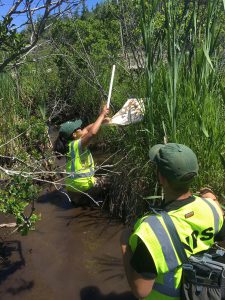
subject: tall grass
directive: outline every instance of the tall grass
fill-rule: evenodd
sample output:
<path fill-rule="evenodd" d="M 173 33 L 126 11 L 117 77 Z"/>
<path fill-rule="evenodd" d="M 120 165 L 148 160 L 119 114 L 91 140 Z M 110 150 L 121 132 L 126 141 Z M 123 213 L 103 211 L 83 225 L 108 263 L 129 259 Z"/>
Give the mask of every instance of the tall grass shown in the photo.
<path fill-rule="evenodd" d="M 220 16 L 222 16 L 222 0 L 210 0 L 203 4 L 196 0 L 190 1 L 164 0 L 141 0 L 140 13 L 141 11 L 143 41 L 146 55 L 146 111 L 144 123 L 137 128 L 133 128 L 126 143 L 126 150 L 134 149 L 130 156 L 121 167 L 122 176 L 114 184 L 118 186 L 112 201 L 115 211 L 123 215 L 125 210 L 125 218 L 146 209 L 144 197 L 147 192 L 150 196 L 160 192 L 154 177 L 153 169 L 148 161 L 148 149 L 156 143 L 173 142 L 186 144 L 196 152 L 199 161 L 200 175 L 194 184 L 193 189 L 197 190 L 202 186 L 207 185 L 212 187 L 219 197 L 219 201 L 223 201 L 224 188 L 224 170 L 223 165 L 225 149 L 225 121 L 224 92 L 222 86 L 225 74 L 221 64 L 221 58 L 224 52 L 222 42 L 224 37 L 221 31 Z M 129 179 L 131 167 L 130 163 L 135 171 L 133 177 Z"/>
<path fill-rule="evenodd" d="M 47 138 L 46 131 L 46 125 L 41 118 L 38 109 L 38 105 L 33 102 L 39 97 L 42 99 L 43 93 L 40 93 L 41 89 L 37 89 L 39 93 L 37 91 L 33 94 L 31 94 L 32 84 L 31 75 L 30 78 L 30 84 L 26 84 L 30 90 L 26 91 L 23 87 L 24 77 L 19 79 L 19 73 L 14 72 L 0 73 L 0 108 L 1 114 L 0 143 L 0 165 L 15 170 L 20 167 L 23 171 L 27 162 L 27 167 L 34 158 L 39 159 L 41 151 L 40 146 L 45 144 Z M 19 162 L 23 161 L 22 168 Z M 7 175 L 2 173 L 0 174 L 4 177 Z M 37 85 L 37 79 L 36 81 L 36 87 Z"/>
<path fill-rule="evenodd" d="M 17 95 L 16 88 L 11 77 L 5 73 L 1 73 L 3 74 L 0 74 L 0 108 L 1 114 L 0 143 L 1 145 L 6 143 L 9 139 L 11 139 L 14 133 L 13 126 L 16 122 L 17 116 L 16 112 L 18 108 L 17 101 Z M 0 153 L 6 155 L 12 152 L 14 147 L 15 147 L 15 142 L 13 143 L 9 144 L 8 144 L 3 147 L 0 148 Z"/>
<path fill-rule="evenodd" d="M 165 122 L 169 141 L 188 144 L 197 154 L 200 162 L 201 172 L 197 185 L 209 184 L 221 192 L 223 185 L 223 170 L 220 159 L 220 155 L 224 150 L 224 105 L 220 87 L 220 48 L 220 33 L 221 25 L 218 17 L 221 13 L 222 1 L 209 0 L 206 5 L 200 5 L 198 0 L 187 3 L 174 0 L 165 1 L 142 1 L 142 9 L 147 5 L 148 10 L 142 10 L 143 15 L 143 27 L 146 56 L 146 74 L 148 84 L 152 88 L 147 90 L 149 112 L 146 121 L 146 125 L 153 138 L 150 144 L 163 141 L 162 129 L 157 133 L 151 128 L 161 126 Z M 162 27 L 157 30 L 162 33 L 158 35 L 159 42 L 156 38 L 157 31 L 151 28 L 158 13 L 150 14 L 152 10 L 161 14 L 163 20 Z M 152 57 L 152 52 L 159 45 L 162 50 L 161 55 Z"/>

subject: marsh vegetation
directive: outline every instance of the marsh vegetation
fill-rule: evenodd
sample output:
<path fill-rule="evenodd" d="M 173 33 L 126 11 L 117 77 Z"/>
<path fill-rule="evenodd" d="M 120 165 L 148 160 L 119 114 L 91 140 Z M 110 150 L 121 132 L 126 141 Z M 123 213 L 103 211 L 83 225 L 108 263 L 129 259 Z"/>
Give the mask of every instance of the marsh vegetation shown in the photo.
<path fill-rule="evenodd" d="M 107 197 L 107 207 L 111 214 L 127 221 L 134 216 L 146 210 L 152 199 L 147 200 L 148 196 L 159 196 L 161 192 L 154 178 L 154 169 L 148 162 L 148 150 L 154 143 L 174 142 L 183 143 L 189 146 L 197 153 L 200 165 L 200 175 L 194 184 L 193 189 L 197 190 L 202 186 L 208 185 L 214 189 L 221 204 L 225 199 L 224 173 L 225 163 L 225 127 L 224 116 L 225 112 L 224 35 L 224 1 L 220 0 L 200 1 L 156 0 L 112 1 L 100 3 L 90 12 L 85 5 L 75 7 L 66 15 L 49 16 L 44 25 L 45 30 L 41 30 L 35 45 L 24 56 L 22 51 L 34 28 L 28 23 L 24 30 L 14 31 L 10 17 L 0 21 L 0 56 L 2 60 L 0 78 L 0 109 L 1 113 L 0 144 L 0 159 L 1 179 L 4 183 L 0 193 L 0 211 L 7 214 L 13 214 L 16 218 L 18 227 L 24 235 L 39 217 L 29 213 L 24 215 L 25 206 L 34 201 L 41 183 L 46 182 L 60 188 L 62 181 L 58 181 L 63 170 L 56 168 L 48 129 L 72 118 L 80 117 L 87 123 L 93 121 L 101 105 L 106 101 L 112 65 L 116 63 L 116 72 L 112 96 L 111 115 L 120 109 L 127 99 L 132 97 L 145 99 L 145 117 L 143 122 L 123 127 L 103 127 L 100 139 L 104 142 L 101 149 L 109 157 L 113 168 L 109 169 L 111 176 L 112 186 Z M 41 18 L 34 21 L 36 25 L 43 24 Z M 6 57 L 11 58 L 10 63 L 5 63 Z"/>

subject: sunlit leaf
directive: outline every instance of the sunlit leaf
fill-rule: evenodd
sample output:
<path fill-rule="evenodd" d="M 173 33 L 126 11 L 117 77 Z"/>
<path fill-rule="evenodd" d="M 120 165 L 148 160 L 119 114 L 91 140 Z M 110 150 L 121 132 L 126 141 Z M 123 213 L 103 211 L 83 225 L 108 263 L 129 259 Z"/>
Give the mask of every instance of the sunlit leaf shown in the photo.
<path fill-rule="evenodd" d="M 214 69 L 210 58 L 209 55 L 208 51 L 205 46 L 204 44 L 203 49 L 204 53 L 206 58 L 212 69 Z"/>
<path fill-rule="evenodd" d="M 208 131 L 205 126 L 204 122 L 201 122 L 201 126 L 200 124 L 201 129 L 205 136 L 205 137 L 209 138 L 209 134 Z"/>

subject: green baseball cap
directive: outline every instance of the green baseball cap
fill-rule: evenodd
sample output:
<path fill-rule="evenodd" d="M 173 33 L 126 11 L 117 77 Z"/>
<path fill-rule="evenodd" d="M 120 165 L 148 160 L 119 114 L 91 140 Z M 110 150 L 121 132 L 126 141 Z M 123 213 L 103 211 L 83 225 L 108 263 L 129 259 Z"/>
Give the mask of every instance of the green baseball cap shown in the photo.
<path fill-rule="evenodd" d="M 188 147 L 182 144 L 169 143 L 167 144 L 159 144 L 155 145 L 150 149 L 149 154 L 150 160 L 156 163 L 162 176 L 163 176 L 172 181 L 179 182 L 190 182 L 194 177 L 198 175 L 198 165 L 197 158 L 194 152 Z"/>
<path fill-rule="evenodd" d="M 78 119 L 74 121 L 68 121 L 62 124 L 61 125 L 59 131 L 59 133 L 65 137 L 67 139 L 69 139 L 72 135 L 72 134 L 76 129 L 80 128 L 82 124 L 82 120 Z"/>

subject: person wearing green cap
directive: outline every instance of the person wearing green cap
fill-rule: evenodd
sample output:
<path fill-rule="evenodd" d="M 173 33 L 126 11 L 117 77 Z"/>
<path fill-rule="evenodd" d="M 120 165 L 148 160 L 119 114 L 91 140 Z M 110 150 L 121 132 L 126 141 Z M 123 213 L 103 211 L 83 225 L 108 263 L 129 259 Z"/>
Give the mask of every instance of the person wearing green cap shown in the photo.
<path fill-rule="evenodd" d="M 78 194 L 81 192 L 86 192 L 103 187 L 105 181 L 100 178 L 96 178 L 95 176 L 94 162 L 90 151 L 88 148 L 89 145 L 98 132 L 101 125 L 107 121 L 106 117 L 109 111 L 109 110 L 105 105 L 95 122 L 82 129 L 82 121 L 78 119 L 74 121 L 68 121 L 64 123 L 60 126 L 59 133 L 54 145 L 54 151 L 62 155 L 66 155 L 67 160 L 66 165 L 66 169 L 67 175 L 65 179 L 66 189 L 71 200 L 77 204 L 79 200 Z"/>
<path fill-rule="evenodd" d="M 185 249 L 187 256 L 189 256 L 208 249 L 213 245 L 214 241 L 220 241 L 225 240 L 225 229 L 223 212 L 215 196 L 211 190 L 207 188 L 200 190 L 200 195 L 193 194 L 190 189 L 190 185 L 195 177 L 198 175 L 198 162 L 195 153 L 188 147 L 181 144 L 169 143 L 164 145 L 160 144 L 153 146 L 150 150 L 149 155 L 150 159 L 156 167 L 157 178 L 164 190 L 164 200 L 161 208 L 168 213 L 174 224 Z M 153 211 L 137 220 L 133 228 L 123 231 L 121 237 L 121 247 L 125 271 L 131 289 L 137 298 L 149 300 L 181 300 L 180 289 L 182 270 L 181 263 L 178 259 L 178 255 L 165 224 L 162 214 L 156 211 Z"/>

